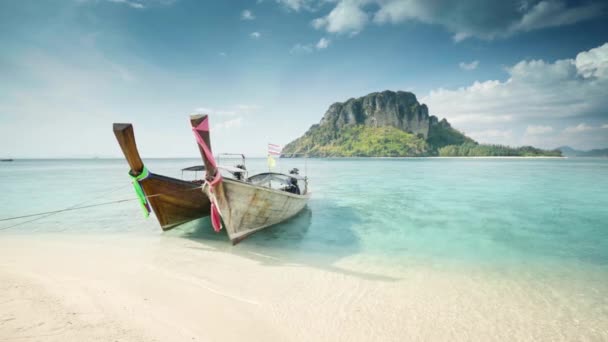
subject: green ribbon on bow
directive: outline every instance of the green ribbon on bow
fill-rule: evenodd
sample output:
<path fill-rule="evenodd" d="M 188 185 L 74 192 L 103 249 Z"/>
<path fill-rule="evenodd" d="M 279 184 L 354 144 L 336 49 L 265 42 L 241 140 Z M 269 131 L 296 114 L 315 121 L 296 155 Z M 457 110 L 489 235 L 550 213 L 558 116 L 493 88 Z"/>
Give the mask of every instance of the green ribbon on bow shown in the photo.
<path fill-rule="evenodd" d="M 146 167 L 144 166 L 141 172 L 138 176 L 133 176 L 130 172 L 128 173 L 130 177 L 140 204 L 144 212 L 145 217 L 148 218 L 150 213 L 150 208 L 145 194 L 139 182 L 143 180 L 149 176 L 149 173 Z"/>

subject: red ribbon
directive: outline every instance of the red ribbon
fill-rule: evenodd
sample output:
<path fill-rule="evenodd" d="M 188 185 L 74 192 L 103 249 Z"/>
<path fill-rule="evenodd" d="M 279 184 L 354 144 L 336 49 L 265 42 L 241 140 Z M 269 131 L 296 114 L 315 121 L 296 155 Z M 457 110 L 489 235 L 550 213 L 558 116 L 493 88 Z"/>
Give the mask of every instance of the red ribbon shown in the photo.
<path fill-rule="evenodd" d="M 196 139 L 199 145 L 200 145 L 207 160 L 215 169 L 216 167 L 216 172 L 212 181 L 208 182 L 209 190 L 212 195 L 211 204 L 211 222 L 213 227 L 216 232 L 218 232 L 222 229 L 221 220 L 221 216 L 217 207 L 214 194 L 214 187 L 222 181 L 222 177 L 221 174 L 217 168 L 213 155 L 203 139 L 199 133 L 200 132 L 209 132 L 208 118 L 206 117 L 200 124 L 192 128 Z"/>

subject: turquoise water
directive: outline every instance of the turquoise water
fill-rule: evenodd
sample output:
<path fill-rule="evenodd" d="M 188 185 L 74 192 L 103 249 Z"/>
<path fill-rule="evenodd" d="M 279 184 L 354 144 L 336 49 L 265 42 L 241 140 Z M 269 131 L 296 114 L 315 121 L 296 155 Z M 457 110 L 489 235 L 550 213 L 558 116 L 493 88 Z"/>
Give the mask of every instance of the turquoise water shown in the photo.
<path fill-rule="evenodd" d="M 307 171 L 313 194 L 307 209 L 294 219 L 256 234 L 239 245 L 232 247 L 224 234 L 215 234 L 206 218 L 163 234 L 154 218 L 144 219 L 137 203 L 133 201 L 58 214 L 31 221 L 27 219 L 0 222 L 0 234 L 35 234 L 46 233 L 77 234 L 137 234 L 158 235 L 164 238 L 185 238 L 204 242 L 217 248 L 233 252 L 252 251 L 296 261 L 312 259 L 329 264 L 348 257 L 402 265 L 421 263 L 496 267 L 551 264 L 587 265 L 608 273 L 608 159 L 443 159 L 422 158 L 418 159 L 309 159 L 305 164 L 303 160 L 280 160 L 283 171 L 295 166 Z M 64 208 L 77 204 L 86 205 L 134 197 L 127 175 L 128 168 L 124 159 L 110 160 L 37 160 L 0 163 L 0 218 Z M 185 160 L 153 159 L 144 161 L 152 172 L 181 178 L 180 168 L 200 163 L 197 159 Z M 265 160 L 255 158 L 247 163 L 251 171 L 264 171 Z"/>

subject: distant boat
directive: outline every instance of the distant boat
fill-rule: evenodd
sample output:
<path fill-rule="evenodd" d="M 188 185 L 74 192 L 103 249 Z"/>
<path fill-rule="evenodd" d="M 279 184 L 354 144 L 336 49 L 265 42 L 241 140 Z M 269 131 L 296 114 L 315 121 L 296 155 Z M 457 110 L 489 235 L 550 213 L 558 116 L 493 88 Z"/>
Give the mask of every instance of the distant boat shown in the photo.
<path fill-rule="evenodd" d="M 142 178 L 138 182 L 159 220 L 161 227 L 165 230 L 194 219 L 210 215 L 213 227 L 216 231 L 225 228 L 229 238 L 234 245 L 253 233 L 291 218 L 304 209 L 310 196 L 308 189 L 308 179 L 299 175 L 296 168 L 289 174 L 270 172 L 262 173 L 248 177 L 243 154 L 241 164 L 233 168 L 217 164 L 211 150 L 207 115 L 193 115 L 190 121 L 205 165 L 183 169 L 182 171 L 205 171 L 205 180 L 188 182 L 147 172 L 139 156 L 136 145 L 131 124 L 114 124 L 114 132 L 131 168 L 130 176 Z M 227 175 L 223 177 L 221 170 L 226 171 Z M 139 176 L 146 173 L 148 176 Z"/>
<path fill-rule="evenodd" d="M 14 159 L 10 159 L 10 158 L 8 159 L 0 159 L 0 162 L 10 162 L 14 161 Z"/>

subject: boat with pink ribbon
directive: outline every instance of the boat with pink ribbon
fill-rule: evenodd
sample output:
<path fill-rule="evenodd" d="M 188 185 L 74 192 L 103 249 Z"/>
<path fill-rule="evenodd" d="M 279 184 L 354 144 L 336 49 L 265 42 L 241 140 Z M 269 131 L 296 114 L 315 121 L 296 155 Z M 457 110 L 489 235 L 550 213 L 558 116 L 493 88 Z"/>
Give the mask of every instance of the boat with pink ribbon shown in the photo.
<path fill-rule="evenodd" d="M 205 166 L 206 176 L 206 181 L 203 185 L 203 190 L 210 200 L 211 204 L 211 219 L 214 229 L 218 231 L 225 228 L 230 240 L 235 244 L 251 234 L 257 231 L 284 221 L 298 214 L 306 205 L 310 196 L 308 189 L 308 178 L 299 176 L 297 169 L 292 170 L 289 174 L 266 172 L 247 177 L 245 166 L 240 170 L 230 170 L 231 178 L 223 177 L 212 153 L 210 142 L 208 115 L 192 115 L 190 121 Z"/>
<path fill-rule="evenodd" d="M 205 176 L 203 180 L 186 181 L 151 173 L 142 162 L 137 149 L 132 125 L 115 123 L 113 127 L 116 138 L 130 167 L 129 175 L 145 215 L 154 212 L 163 230 L 168 230 L 187 222 L 204 217 L 210 216 L 213 229 L 218 233 L 224 228 L 232 243 L 236 244 L 255 232 L 289 219 L 304 209 L 310 196 L 307 178 L 300 176 L 297 169 L 291 170 L 289 174 L 269 172 L 248 176 L 244 161 L 236 167 L 224 167 L 217 164 L 211 149 L 208 115 L 193 115 L 190 119 L 191 124 L 205 167 L 194 167 L 195 171 L 205 170 Z"/>

